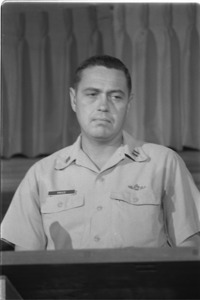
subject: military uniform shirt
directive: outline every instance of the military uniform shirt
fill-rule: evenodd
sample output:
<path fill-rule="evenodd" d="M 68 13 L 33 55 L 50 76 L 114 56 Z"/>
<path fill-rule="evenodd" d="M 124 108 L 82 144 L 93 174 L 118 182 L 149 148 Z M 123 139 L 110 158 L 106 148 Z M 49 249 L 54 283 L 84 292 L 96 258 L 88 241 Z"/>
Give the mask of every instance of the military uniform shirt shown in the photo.
<path fill-rule="evenodd" d="M 182 159 L 173 151 L 163 146 L 149 143 L 144 143 L 137 141 L 123 131 L 123 143 L 106 163 L 100 171 L 81 149 L 81 135 L 74 144 L 59 151 L 39 161 L 30 168 L 17 190 L 1 226 L 1 233 L 3 238 L 12 243 L 30 250 L 51 249 L 73 249 L 133 247 L 154 247 L 177 246 L 192 235 L 200 231 L 200 195 Z"/>

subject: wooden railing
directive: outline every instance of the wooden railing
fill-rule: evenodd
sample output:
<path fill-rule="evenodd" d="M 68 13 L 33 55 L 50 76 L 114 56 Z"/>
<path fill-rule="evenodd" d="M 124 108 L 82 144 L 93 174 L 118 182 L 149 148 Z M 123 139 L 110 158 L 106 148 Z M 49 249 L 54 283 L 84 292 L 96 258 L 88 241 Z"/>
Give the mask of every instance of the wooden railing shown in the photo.
<path fill-rule="evenodd" d="M 161 248 L 157 249 L 151 248 L 126 248 L 123 249 L 81 250 L 51 251 L 1 252 L 1 262 L 2 268 L 1 287 L 4 282 L 4 295 L 1 290 L 1 300 L 6 299 L 16 299 L 18 298 L 6 297 L 6 281 L 9 280 L 10 284 L 17 293 L 23 299 L 134 299 L 200 299 L 200 250 L 193 248 Z"/>

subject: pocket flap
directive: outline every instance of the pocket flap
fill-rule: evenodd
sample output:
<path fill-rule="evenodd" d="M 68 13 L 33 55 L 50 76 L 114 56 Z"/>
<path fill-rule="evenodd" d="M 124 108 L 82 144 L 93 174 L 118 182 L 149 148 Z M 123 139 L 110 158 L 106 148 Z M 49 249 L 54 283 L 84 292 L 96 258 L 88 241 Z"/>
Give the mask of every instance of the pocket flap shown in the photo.
<path fill-rule="evenodd" d="M 111 192 L 110 197 L 115 200 L 124 201 L 130 204 L 135 205 L 159 205 L 160 203 L 160 201 L 155 195 L 151 189 L 145 189 L 137 191 L 133 190 L 125 190 L 117 192 Z"/>
<path fill-rule="evenodd" d="M 42 204 L 41 208 L 41 212 L 44 213 L 53 213 L 71 209 L 83 206 L 84 204 L 84 197 L 79 195 L 75 195 L 63 195 L 49 196 L 46 200 L 46 202 Z"/>

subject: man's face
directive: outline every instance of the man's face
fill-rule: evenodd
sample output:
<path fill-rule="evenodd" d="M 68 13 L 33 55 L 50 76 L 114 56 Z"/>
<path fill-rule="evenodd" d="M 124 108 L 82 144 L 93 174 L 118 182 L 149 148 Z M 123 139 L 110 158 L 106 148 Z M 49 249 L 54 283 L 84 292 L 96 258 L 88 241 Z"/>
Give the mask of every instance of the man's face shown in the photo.
<path fill-rule="evenodd" d="M 110 141 L 121 134 L 121 133 L 126 116 L 130 100 L 125 74 L 122 70 L 111 69 L 101 66 L 95 66 L 83 70 L 81 79 L 76 90 L 72 88 L 70 89 L 70 93 L 72 109 L 75 111 L 80 125 L 82 134 L 88 138 L 103 141 Z"/>

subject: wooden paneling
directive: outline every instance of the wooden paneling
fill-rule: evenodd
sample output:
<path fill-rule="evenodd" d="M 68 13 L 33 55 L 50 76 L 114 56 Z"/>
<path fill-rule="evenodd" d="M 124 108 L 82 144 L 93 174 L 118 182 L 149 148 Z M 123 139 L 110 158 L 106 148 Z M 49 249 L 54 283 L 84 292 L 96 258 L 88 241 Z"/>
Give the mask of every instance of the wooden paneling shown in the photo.
<path fill-rule="evenodd" d="M 198 250 L 193 248 L 157 249 L 148 248 L 144 249 L 128 248 L 129 249 L 101 250 L 51 251 L 21 252 L 7 252 L 1 253 L 2 274 L 8 277 L 2 283 L 3 291 L 8 290 L 7 295 L 10 295 L 10 288 L 6 284 L 10 281 L 19 294 L 25 299 L 138 299 L 200 299 L 200 287 L 199 283 L 200 273 L 200 254 Z M 36 160 L 16 159 L 15 160 L 3 161 L 3 174 L 4 190 L 11 195 L 14 189 L 24 175 L 26 171 Z M 199 154 L 195 153 L 192 157 L 190 164 L 191 170 L 199 174 L 199 170 L 195 162 Z M 12 295 L 1 299 L 17 299 Z M 188 160 L 188 154 L 183 154 L 184 158 Z"/>
<path fill-rule="evenodd" d="M 10 299 L 17 300 L 22 299 L 22 298 L 19 294 L 6 276 L 0 276 L 0 299 L 3 300 L 8 300 L 6 299 L 12 300 Z"/>
<path fill-rule="evenodd" d="M 58 251 L 48 251 L 6 252 L 2 253 L 2 271 L 9 279 L 24 299 L 133 299 L 199 299 L 200 295 L 200 287 L 199 283 L 200 269 L 200 258 L 198 250 L 193 248 L 156 249 L 152 248 L 148 249 L 140 248 L 129 248 L 125 249 L 78 250 Z"/>

